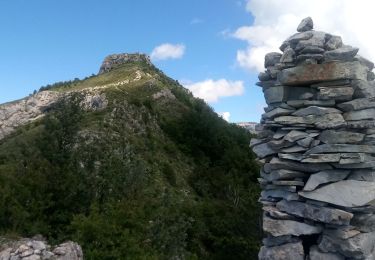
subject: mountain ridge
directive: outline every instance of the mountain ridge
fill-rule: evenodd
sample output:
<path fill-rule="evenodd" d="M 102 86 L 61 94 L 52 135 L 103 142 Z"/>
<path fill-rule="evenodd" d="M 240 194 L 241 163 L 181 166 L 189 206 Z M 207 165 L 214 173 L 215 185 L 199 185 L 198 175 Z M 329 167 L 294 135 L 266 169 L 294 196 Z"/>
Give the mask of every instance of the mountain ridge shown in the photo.
<path fill-rule="evenodd" d="M 59 244 L 67 240 L 78 242 L 82 247 L 86 259 L 246 259 L 257 256 L 260 236 L 258 224 L 259 208 L 256 202 L 259 190 L 256 180 L 258 168 L 254 155 L 248 147 L 251 135 L 248 131 L 226 121 L 219 117 L 203 100 L 195 98 L 188 90 L 146 61 L 135 61 L 116 65 L 107 72 L 86 78 L 48 86 L 24 101 L 16 102 L 18 110 L 6 105 L 8 111 L 21 111 L 26 118 L 17 116 L 10 120 L 17 123 L 0 141 L 0 200 L 0 235 L 31 237 L 38 233 L 44 235 L 51 244 Z M 39 106 L 34 98 L 52 93 L 59 97 Z"/>

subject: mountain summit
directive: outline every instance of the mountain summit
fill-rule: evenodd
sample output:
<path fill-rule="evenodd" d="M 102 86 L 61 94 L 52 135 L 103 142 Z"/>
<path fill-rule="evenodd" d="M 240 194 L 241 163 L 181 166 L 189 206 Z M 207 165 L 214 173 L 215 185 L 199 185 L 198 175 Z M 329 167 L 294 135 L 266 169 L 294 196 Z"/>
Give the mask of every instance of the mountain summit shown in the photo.
<path fill-rule="evenodd" d="M 151 65 L 151 61 L 149 56 L 145 54 L 136 53 L 134 54 L 123 53 L 121 54 L 113 54 L 106 57 L 103 62 L 100 68 L 99 73 L 100 74 L 107 72 L 116 67 L 122 64 L 130 63 L 135 62 L 143 62 L 147 64 Z"/>

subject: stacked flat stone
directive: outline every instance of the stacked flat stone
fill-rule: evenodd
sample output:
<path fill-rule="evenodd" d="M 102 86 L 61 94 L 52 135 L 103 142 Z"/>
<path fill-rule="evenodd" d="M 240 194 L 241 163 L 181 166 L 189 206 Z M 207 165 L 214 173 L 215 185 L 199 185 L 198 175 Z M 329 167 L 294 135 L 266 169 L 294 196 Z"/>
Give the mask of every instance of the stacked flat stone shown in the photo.
<path fill-rule="evenodd" d="M 375 259 L 375 178 L 375 86 L 373 70 L 374 64 L 366 59 L 357 55 L 358 49 L 342 43 L 341 37 L 314 30 L 312 18 L 305 18 L 298 27 L 298 32 L 286 40 L 279 49 L 284 53 L 270 53 L 265 56 L 265 72 L 260 73 L 258 85 L 262 88 L 268 105 L 257 128 L 258 132 L 257 138 L 253 138 L 250 145 L 263 164 L 259 179 L 262 189 L 260 201 L 263 206 L 263 228 L 265 235 L 258 259 L 280 260 L 357 259 Z"/>

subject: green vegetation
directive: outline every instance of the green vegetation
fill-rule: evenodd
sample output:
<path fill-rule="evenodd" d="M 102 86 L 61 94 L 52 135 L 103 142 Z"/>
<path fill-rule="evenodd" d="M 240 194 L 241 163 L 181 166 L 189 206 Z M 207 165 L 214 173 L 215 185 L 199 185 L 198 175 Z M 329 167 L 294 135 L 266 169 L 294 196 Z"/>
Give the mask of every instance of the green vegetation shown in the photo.
<path fill-rule="evenodd" d="M 256 259 L 260 237 L 258 224 L 260 211 L 257 204 L 258 190 L 256 180 L 258 169 L 249 148 L 250 134 L 245 130 L 221 120 L 202 100 L 196 99 L 176 82 L 167 77 L 155 68 L 144 64 L 127 64 L 107 73 L 84 80 L 55 85 L 51 90 L 61 91 L 83 89 L 88 87 L 109 84 L 132 79 L 136 71 L 142 71 L 143 75 L 150 75 L 131 83 L 103 89 L 109 101 L 107 108 L 101 111 L 83 111 L 80 104 L 84 94 L 76 92 L 58 102 L 44 119 L 21 128 L 13 135 L 0 142 L 0 233 L 4 235 L 30 236 L 43 233 L 52 243 L 69 239 L 76 241 L 82 245 L 86 259 Z M 151 96 L 163 89 L 170 89 L 176 99 L 155 99 Z"/>

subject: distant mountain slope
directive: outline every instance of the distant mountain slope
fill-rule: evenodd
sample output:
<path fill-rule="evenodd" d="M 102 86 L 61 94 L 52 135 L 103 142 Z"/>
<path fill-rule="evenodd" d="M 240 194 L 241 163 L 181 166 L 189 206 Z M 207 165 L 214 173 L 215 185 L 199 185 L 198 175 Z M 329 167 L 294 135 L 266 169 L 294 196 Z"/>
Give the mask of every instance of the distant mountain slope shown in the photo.
<path fill-rule="evenodd" d="M 3 134 L 0 140 L 0 235 L 22 236 L 45 235 L 53 245 L 67 239 L 76 241 L 81 245 L 86 259 L 256 259 L 260 238 L 258 225 L 259 209 L 257 204 L 258 190 L 256 182 L 258 167 L 249 148 L 250 133 L 244 129 L 224 121 L 201 100 L 195 98 L 177 82 L 169 78 L 145 59 L 129 60 L 106 65 L 99 75 L 80 80 L 58 83 L 44 87 L 34 96 L 21 101 L 0 105 L 1 128 Z M 48 96 L 48 100 L 41 103 L 41 96 Z"/>

